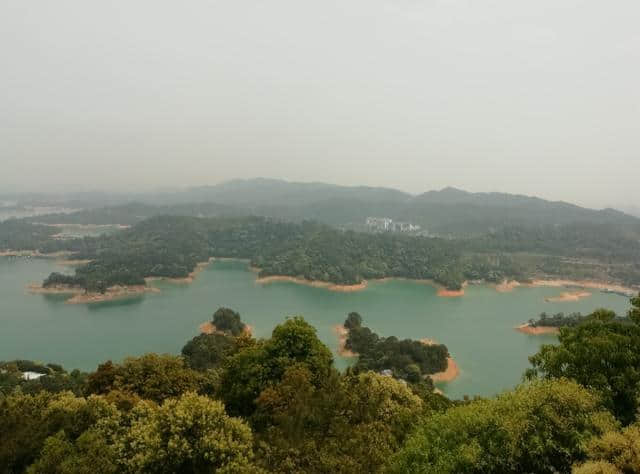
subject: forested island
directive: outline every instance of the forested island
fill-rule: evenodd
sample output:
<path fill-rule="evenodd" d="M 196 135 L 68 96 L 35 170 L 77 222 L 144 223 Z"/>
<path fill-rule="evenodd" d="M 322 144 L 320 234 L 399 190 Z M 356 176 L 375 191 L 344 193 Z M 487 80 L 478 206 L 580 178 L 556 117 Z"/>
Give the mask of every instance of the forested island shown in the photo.
<path fill-rule="evenodd" d="M 76 268 L 75 275 L 53 273 L 42 283 L 45 288 L 63 285 L 82 288 L 92 292 L 103 292 L 114 285 L 145 285 L 145 278 L 186 278 L 194 270 L 199 262 L 205 262 L 212 258 L 237 258 L 249 260 L 252 266 L 259 268 L 259 277 L 281 275 L 342 285 L 360 284 L 363 280 L 391 277 L 418 279 L 431 279 L 451 289 L 459 289 L 465 279 L 465 273 L 484 275 L 485 268 L 473 261 L 463 261 L 455 245 L 445 239 L 388 235 L 376 235 L 338 230 L 315 222 L 292 223 L 257 217 L 239 218 L 204 218 L 169 216 L 161 216 L 146 220 L 131 228 L 112 235 L 46 244 L 45 249 L 73 251 L 75 259 L 90 260 L 87 264 Z M 486 271 L 495 271 L 495 267 L 486 262 Z M 487 278 L 497 276 L 486 273 Z"/>
<path fill-rule="evenodd" d="M 375 234 L 341 230 L 315 222 L 287 222 L 264 217 L 222 217 L 156 216 L 116 233 L 78 239 L 57 240 L 50 238 L 55 231 L 49 226 L 12 220 L 0 223 L 0 243 L 7 249 L 36 251 L 36 255 L 65 252 L 73 255 L 73 260 L 86 263 L 76 267 L 74 274 L 53 273 L 43 283 L 43 287 L 58 291 L 81 289 L 93 294 L 105 293 L 109 288 L 129 287 L 144 288 L 149 278 L 190 279 L 199 265 L 213 258 L 245 258 L 258 272 L 259 277 L 284 276 L 307 282 L 322 282 L 337 286 L 360 286 L 369 279 L 400 278 L 432 281 L 449 290 L 459 291 L 466 281 L 499 283 L 506 280 L 528 281 L 535 278 L 572 275 L 575 264 L 581 268 L 579 276 L 589 275 L 586 265 L 554 260 L 554 268 L 547 268 L 544 258 L 468 251 L 469 242 L 442 238 L 384 233 Z"/>
<path fill-rule="evenodd" d="M 362 288 L 366 281 L 387 278 L 430 280 L 459 296 L 465 282 L 501 283 L 506 280 L 525 282 L 538 279 L 559 279 L 634 287 L 640 286 L 640 219 L 612 210 L 597 211 L 523 196 L 482 193 L 475 194 L 449 188 L 413 197 L 397 191 L 377 188 L 354 188 L 263 180 L 249 180 L 173 194 L 158 194 L 144 202 L 89 208 L 71 214 L 56 214 L 0 222 L 0 252 L 8 256 L 29 251 L 36 255 L 71 252 L 75 261 L 91 260 L 72 275 L 56 273 L 45 280 L 43 287 L 58 291 L 66 289 L 101 294 L 114 287 L 144 288 L 147 278 L 188 279 L 199 263 L 207 262 L 211 257 L 242 258 L 259 270 L 259 277 L 284 277 L 337 289 L 341 287 Z M 423 236 L 389 232 L 367 233 L 357 223 L 378 212 L 399 219 L 418 223 L 426 229 Z M 58 230 L 51 225 L 65 223 L 82 224 L 125 224 L 134 226 L 111 235 L 61 240 L 53 238 Z"/>
<path fill-rule="evenodd" d="M 106 361 L 93 372 L 68 371 L 59 366 L 28 361 L 0 362 L 0 465 L 6 473 L 86 473 L 105 474 L 151 472 L 343 473 L 369 472 L 392 473 L 420 472 L 438 474 L 502 472 L 573 473 L 579 474 L 635 472 L 639 465 L 636 447 L 640 441 L 640 395 L 640 297 L 636 297 L 624 323 L 605 311 L 561 331 L 557 344 L 545 345 L 531 359 L 523 384 L 494 398 L 452 401 L 436 393 L 426 380 L 413 376 L 400 359 L 415 360 L 416 345 L 378 336 L 385 349 L 368 351 L 359 339 L 371 341 L 373 332 L 364 329 L 361 318 L 352 312 L 344 323 L 355 332 L 351 345 L 367 353 L 370 360 L 343 372 L 336 371 L 330 351 L 318 338 L 315 329 L 301 317 L 289 318 L 275 328 L 268 339 L 255 339 L 242 329 L 244 324 L 232 309 L 219 309 L 217 322 L 226 329 L 197 336 L 186 343 L 180 356 L 151 353 L 117 362 Z"/>
<path fill-rule="evenodd" d="M 196 265 L 212 256 L 242 256 L 261 269 L 263 276 L 283 276 L 338 285 L 358 285 L 365 280 L 389 277 L 431 279 L 452 290 L 459 290 L 464 281 L 484 281 L 498 283 L 504 280 L 561 279 L 612 283 L 629 287 L 640 285 L 640 219 L 611 209 L 593 210 L 561 202 L 552 202 L 532 197 L 495 193 L 469 193 L 452 187 L 415 196 L 392 189 L 338 186 L 321 183 L 293 183 L 277 180 L 239 180 L 172 193 L 126 196 L 84 196 L 86 209 L 66 214 L 54 214 L 0 222 L 0 251 L 39 251 L 37 255 L 61 251 L 73 251 L 97 262 L 81 270 L 74 283 L 91 291 L 103 291 L 106 285 L 142 285 L 145 277 L 186 278 Z M 111 238 L 79 239 L 61 242 L 51 238 L 57 231 L 49 225 L 65 223 L 104 225 L 134 225 L 134 229 Z M 423 236 L 364 232 L 366 217 L 376 215 L 421 225 Z M 172 226 L 182 226 L 188 244 L 175 243 L 176 235 L 170 235 Z M 71 195 L 72 207 L 81 206 L 80 196 Z M 57 275 L 49 283 L 70 284 Z M 103 208 L 97 203 L 106 201 L 116 203 Z M 117 253 L 126 257 L 119 263 Z M 127 264 L 140 251 L 142 255 Z M 167 261 L 157 258 L 159 254 L 167 257 Z"/>
<path fill-rule="evenodd" d="M 615 321 L 623 325 L 633 323 L 627 317 L 619 316 L 614 312 L 606 309 L 599 309 L 591 313 L 584 315 L 579 312 L 575 312 L 567 314 L 560 312 L 549 316 L 546 312 L 542 312 L 537 319 L 532 318 L 526 323 L 516 327 L 516 330 L 528 334 L 535 335 L 551 333 L 557 334 L 561 328 L 573 328 L 587 321 L 593 320 L 604 321 Z"/>
<path fill-rule="evenodd" d="M 425 344 L 419 341 L 406 339 L 400 340 L 393 336 L 387 337 L 381 337 L 369 328 L 362 325 L 362 317 L 354 312 L 349 314 L 343 326 L 348 332 L 344 347 L 357 355 L 358 359 L 354 367 L 356 371 L 372 370 L 378 372 L 385 370 L 394 377 L 415 383 L 419 383 L 432 374 L 446 370 L 449 354 L 447 346 L 439 344 Z"/>
<path fill-rule="evenodd" d="M 10 242 L 6 236 L 4 246 L 16 250 L 29 249 L 44 253 L 63 251 L 73 253 L 74 259 L 91 261 L 76 269 L 75 275 L 55 273 L 45 280 L 43 287 L 68 286 L 82 288 L 91 292 L 103 292 L 115 285 L 144 285 L 146 277 L 187 278 L 200 263 L 218 257 L 247 259 L 260 270 L 260 277 L 281 275 L 342 285 L 354 285 L 366 280 L 393 277 L 434 281 L 451 290 L 459 290 L 465 280 L 481 280 L 497 283 L 505 279 L 529 280 L 529 273 L 513 257 L 464 253 L 458 242 L 445 239 L 384 234 L 370 234 L 339 230 L 313 222 L 293 223 L 258 217 L 236 218 L 204 218 L 172 216 L 158 216 L 115 234 L 61 241 L 49 239 L 53 232 L 50 227 L 9 221 L 0 224 L 4 235 L 12 235 Z"/>

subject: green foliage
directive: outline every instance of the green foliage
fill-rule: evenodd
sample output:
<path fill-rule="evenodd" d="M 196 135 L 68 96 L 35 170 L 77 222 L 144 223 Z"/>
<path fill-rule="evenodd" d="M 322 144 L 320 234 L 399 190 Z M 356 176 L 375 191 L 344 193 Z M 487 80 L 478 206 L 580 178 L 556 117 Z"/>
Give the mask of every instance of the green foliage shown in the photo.
<path fill-rule="evenodd" d="M 100 366 L 97 371 L 89 376 L 88 383 L 88 393 L 105 394 L 112 390 L 116 390 L 137 395 L 142 398 L 160 402 L 168 398 L 175 397 L 189 391 L 198 391 L 202 387 L 203 381 L 202 375 L 186 366 L 183 358 L 166 354 L 162 355 L 150 353 L 137 358 L 131 357 L 125 359 L 122 364 L 114 365 L 110 361 Z"/>
<path fill-rule="evenodd" d="M 182 355 L 187 365 L 191 368 L 195 370 L 201 371 L 218 368 L 226 358 L 234 353 L 237 349 L 235 342 L 230 336 L 216 332 L 212 334 L 201 334 L 195 337 L 186 344 L 182 349 Z"/>
<path fill-rule="evenodd" d="M 0 222 L 0 251 L 5 249 L 17 251 L 22 250 L 35 250 L 42 249 L 45 243 L 54 235 L 59 232 L 55 227 L 33 224 L 21 220 L 13 219 Z"/>
<path fill-rule="evenodd" d="M 598 310 L 574 327 L 561 329 L 559 346 L 545 346 L 532 360 L 531 381 L 488 401 L 452 402 L 433 392 L 433 384 L 425 374 L 437 356 L 447 356 L 446 347 L 380 337 L 364 326 L 359 313 L 350 313 L 345 322 L 351 347 L 361 352 L 362 364 L 341 374 L 333 366 L 331 353 L 318 338 L 315 329 L 298 316 L 274 328 L 270 339 L 256 340 L 244 331 L 234 338 L 229 332 L 198 336 L 184 345 L 183 357 L 149 354 L 114 364 L 109 360 L 87 376 L 78 372 L 67 373 L 61 366 L 22 360 L 0 363 L 0 473 L 115 474 L 193 472 L 353 473 L 358 472 L 508 473 L 533 472 L 623 473 L 639 471 L 640 431 L 637 423 L 620 431 L 614 413 L 624 424 L 633 421 L 640 394 L 638 381 L 640 328 L 628 319 L 621 323 L 610 310 Z M 27 370 L 45 374 L 37 381 L 24 381 L 21 373 Z M 398 380 L 366 369 L 391 368 Z M 76 392 L 61 391 L 66 379 Z M 237 313 L 227 310 L 232 326 Z"/>
<path fill-rule="evenodd" d="M 226 333 L 228 333 L 233 336 L 237 336 L 241 334 L 245 331 L 246 327 L 244 323 L 242 323 L 239 313 L 236 312 L 228 308 L 220 308 L 213 314 L 213 324 L 217 330 Z"/>
<path fill-rule="evenodd" d="M 253 454 L 251 430 L 241 420 L 228 417 L 221 402 L 192 393 L 186 393 L 178 398 L 165 400 L 161 407 L 149 401 L 140 402 L 130 412 L 100 426 L 102 435 L 110 442 L 115 452 L 117 466 L 124 472 L 131 473 L 146 472 L 161 473 L 190 472 L 196 473 L 215 472 L 225 473 L 248 472 L 257 472 L 252 463 Z"/>
<path fill-rule="evenodd" d="M 333 374 L 320 386 L 314 386 L 309 369 L 297 366 L 288 368 L 280 383 L 264 390 L 257 401 L 258 409 L 254 417 L 258 440 L 259 462 L 270 472 L 327 472 L 344 473 L 380 471 L 389 457 L 400 445 L 423 411 L 423 402 L 409 390 L 405 384 L 390 378 L 377 375 L 371 372 L 343 377 Z"/>
<path fill-rule="evenodd" d="M 360 328 L 362 325 L 362 318 L 360 314 L 356 312 L 352 312 L 348 314 L 347 318 L 344 323 L 344 327 L 348 330 Z"/>
<path fill-rule="evenodd" d="M 548 379 L 557 378 L 570 378 L 587 387 L 597 391 L 601 396 L 606 407 L 612 411 L 619 420 L 626 424 L 632 422 L 639 407 L 637 395 L 640 384 L 640 326 L 621 322 L 612 319 L 612 312 L 598 311 L 584 323 L 572 328 L 561 328 L 559 338 L 559 345 L 543 345 L 539 352 L 530 358 L 533 367 L 527 374 L 529 378 L 540 376 Z"/>
<path fill-rule="evenodd" d="M 553 315 L 549 315 L 545 312 L 541 313 L 537 320 L 531 319 L 528 322 L 529 326 L 534 327 L 574 327 L 590 319 L 596 319 L 605 322 L 614 320 L 621 323 L 631 323 L 630 319 L 618 317 L 613 311 L 603 309 L 599 309 L 588 315 L 583 315 L 579 312 L 576 312 L 567 314 L 560 312 Z"/>
<path fill-rule="evenodd" d="M 379 372 L 383 370 L 391 370 L 394 376 L 416 384 L 427 375 L 446 370 L 448 363 L 447 359 L 449 354 L 446 346 L 438 344 L 429 345 L 421 342 L 407 339 L 399 340 L 394 336 L 383 338 L 374 333 L 367 327 L 361 326 L 362 318 L 356 313 L 351 313 L 343 325 L 349 331 L 345 347 L 359 355 L 358 360 L 353 369 L 357 372 L 372 370 Z"/>
<path fill-rule="evenodd" d="M 432 278 L 452 288 L 459 288 L 463 278 L 459 253 L 452 242 L 442 239 L 396 235 L 374 235 L 352 232 L 344 232 L 312 222 L 286 223 L 263 218 L 203 218 L 158 216 L 141 222 L 130 229 L 115 234 L 64 242 L 65 249 L 76 251 L 76 258 L 92 260 L 88 264 L 77 268 L 74 276 L 53 274 L 44 283 L 49 286 L 60 284 L 79 286 L 91 291 L 104 291 L 110 286 L 143 284 L 146 277 L 187 277 L 197 265 L 211 257 L 233 257 L 250 259 L 253 265 L 261 268 L 260 276 L 285 275 L 342 284 L 356 284 L 365 279 L 389 277 Z"/>
<path fill-rule="evenodd" d="M 83 390 L 87 374 L 76 370 L 69 373 L 59 366 L 55 364 L 49 364 L 45 365 L 37 362 L 26 360 L 17 360 L 6 362 L 0 362 L 0 393 L 8 394 L 18 389 L 23 393 L 36 393 L 45 390 L 52 393 L 70 391 L 76 394 L 81 394 Z M 44 375 L 35 379 L 25 379 L 22 372 L 32 372 Z"/>
<path fill-rule="evenodd" d="M 255 401 L 263 390 L 273 384 L 279 382 L 287 369 L 293 366 L 300 366 L 309 370 L 314 384 L 319 384 L 331 371 L 333 360 L 331 352 L 317 337 L 316 330 L 300 317 L 295 317 L 276 327 L 273 331 L 270 339 L 247 345 L 224 363 L 220 384 L 222 397 L 230 413 L 235 414 L 250 415 L 255 410 Z"/>
<path fill-rule="evenodd" d="M 120 472 L 115 462 L 115 453 L 112 446 L 108 444 L 101 434 L 93 430 L 87 430 L 74 441 L 69 439 L 64 432 L 60 432 L 46 439 L 41 453 L 36 462 L 30 465 L 26 472 L 30 474 L 116 474 Z"/>
<path fill-rule="evenodd" d="M 413 472 L 445 474 L 450 473 L 486 473 L 490 472 L 511 473 L 533 472 L 538 473 L 568 472 L 572 464 L 585 459 L 584 442 L 616 426 L 610 414 L 600 408 L 598 398 L 574 382 L 563 380 L 554 380 L 521 386 L 492 400 L 480 400 L 452 408 L 444 413 L 434 415 L 423 422 L 392 461 L 389 471 L 398 473 Z"/>
<path fill-rule="evenodd" d="M 579 466 L 574 469 L 574 474 L 582 474 L 635 473 L 640 470 L 640 425 L 635 424 L 625 428 L 621 431 L 609 431 L 600 437 L 590 440 L 587 446 L 587 450 L 589 461 Z"/>
<path fill-rule="evenodd" d="M 628 314 L 628 318 L 636 324 L 640 325 L 640 293 L 639 295 L 631 299 L 631 304 L 632 306 Z"/>
<path fill-rule="evenodd" d="M 22 472 L 36 459 L 48 437 L 58 434 L 60 438 L 73 441 L 103 418 L 115 414 L 115 407 L 97 397 L 79 398 L 68 392 L 53 394 L 43 391 L 35 395 L 15 394 L 0 399 L 0 466 L 6 470 L 1 472 Z"/>

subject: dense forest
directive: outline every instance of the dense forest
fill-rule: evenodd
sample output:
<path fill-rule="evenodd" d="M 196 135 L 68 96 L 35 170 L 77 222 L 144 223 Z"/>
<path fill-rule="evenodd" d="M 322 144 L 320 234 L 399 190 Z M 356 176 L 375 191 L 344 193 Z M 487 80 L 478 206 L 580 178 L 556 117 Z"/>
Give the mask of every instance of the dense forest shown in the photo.
<path fill-rule="evenodd" d="M 51 239 L 56 230 L 50 226 L 11 220 L 0 223 L 1 248 L 16 250 L 38 250 L 44 253 L 63 251 L 74 253 L 74 258 L 92 260 L 89 264 L 77 268 L 75 275 L 52 274 L 45 282 L 45 286 L 66 285 L 78 286 L 91 291 L 104 291 L 112 285 L 142 285 L 146 277 L 184 278 L 193 271 L 197 263 L 212 257 L 237 257 L 249 260 L 252 265 L 261 269 L 261 276 L 282 275 L 341 284 L 357 284 L 363 280 L 390 277 L 432 279 L 450 289 L 459 289 L 464 281 L 482 280 L 496 283 L 506 279 L 525 281 L 532 278 L 554 277 L 611 281 L 634 285 L 640 281 L 640 264 L 634 262 L 633 246 L 621 246 L 625 249 L 615 256 L 582 258 L 553 256 L 533 253 L 504 251 L 490 243 L 478 244 L 480 240 L 459 240 L 386 233 L 375 234 L 340 230 L 315 222 L 290 222 L 261 217 L 222 217 L 158 216 L 141 221 L 131 228 L 113 234 L 65 240 Z"/>
<path fill-rule="evenodd" d="M 53 227 L 41 225 L 34 225 L 24 221 L 15 219 L 11 219 L 0 223 L 0 251 L 5 250 L 33 250 L 45 248 L 52 238 L 58 231 Z"/>
<path fill-rule="evenodd" d="M 80 270 L 75 280 L 53 274 L 46 284 L 70 283 L 93 290 L 101 290 L 112 284 L 141 284 L 146 276 L 184 277 L 194 268 L 194 257 L 217 256 L 241 256 L 248 259 L 266 275 L 285 275 L 345 284 L 387 276 L 434 279 L 450 289 L 458 289 L 465 280 L 497 282 L 509 278 L 525 281 L 532 278 L 552 278 L 587 279 L 619 283 L 632 286 L 640 283 L 640 219 L 612 210 L 597 211 L 529 197 L 491 193 L 468 193 L 450 188 L 413 197 L 397 191 L 377 188 L 347 188 L 321 184 L 288 183 L 268 180 L 251 180 L 175 193 L 148 196 L 140 202 L 100 208 L 92 207 L 74 213 L 43 216 L 0 223 L 0 249 L 53 251 L 64 250 L 76 252 L 95 262 Z M 51 239 L 55 229 L 37 223 L 133 224 L 135 228 L 118 236 L 60 241 Z M 422 225 L 426 236 L 411 236 L 400 233 L 364 233 L 364 219 L 370 215 L 384 215 Z M 186 244 L 176 242 L 178 232 L 171 233 L 172 226 L 182 226 Z M 269 216 L 247 218 L 247 215 Z"/>
<path fill-rule="evenodd" d="M 392 368 L 392 359 L 373 370 L 360 366 L 341 373 L 334 368 L 330 350 L 318 340 L 315 329 L 300 317 L 288 319 L 274 329 L 270 338 L 256 340 L 242 330 L 237 336 L 231 331 L 200 335 L 185 344 L 181 356 L 149 354 L 117 362 L 105 361 L 93 373 L 67 372 L 62 367 L 25 361 L 0 363 L 0 473 L 163 473 L 186 472 L 308 473 L 415 472 L 439 474 L 456 473 L 631 473 L 640 470 L 640 419 L 640 297 L 634 299 L 625 324 L 605 310 L 573 327 L 561 328 L 557 345 L 545 345 L 532 358 L 524 383 L 495 397 L 451 401 L 394 370 L 392 378 L 379 373 Z M 344 323 L 351 329 L 363 328 L 361 318 L 352 313 Z M 237 322 L 233 311 L 224 309 L 218 321 Z M 42 373 L 39 378 L 26 380 L 22 372 Z"/>
<path fill-rule="evenodd" d="M 537 319 L 529 319 L 527 324 L 531 327 L 554 327 L 558 328 L 565 327 L 574 327 L 590 319 L 613 319 L 623 324 L 626 323 L 631 323 L 627 318 L 616 315 L 608 310 L 601 309 L 587 315 L 584 315 L 579 312 L 575 312 L 567 314 L 560 312 L 549 316 L 546 312 L 542 312 Z"/>
<path fill-rule="evenodd" d="M 289 223 L 263 218 L 205 218 L 160 216 L 143 221 L 132 228 L 112 235 L 54 243 L 52 247 L 76 252 L 74 258 L 92 260 L 87 264 L 77 268 L 74 276 L 53 273 L 45 282 L 45 286 L 64 284 L 82 287 L 92 291 L 103 291 L 114 285 L 144 284 L 145 277 L 185 277 L 194 270 L 197 263 L 206 261 L 211 257 L 232 257 L 248 259 L 252 265 L 261 269 L 260 276 L 285 275 L 342 284 L 356 284 L 365 279 L 400 277 L 435 280 L 450 288 L 459 288 L 464 279 L 460 254 L 450 242 L 442 239 L 344 232 L 314 222 Z M 51 250 L 52 243 L 43 248 Z"/>
<path fill-rule="evenodd" d="M 243 256 L 262 269 L 264 275 L 286 275 L 343 284 L 384 276 L 433 279 L 454 290 L 466 279 L 498 282 L 506 278 L 522 280 L 551 277 L 616 282 L 631 286 L 640 284 L 640 219 L 611 209 L 597 211 L 561 202 L 552 202 L 532 197 L 494 193 L 470 193 L 449 187 L 415 196 L 387 188 L 334 186 L 322 183 L 292 183 L 276 180 L 259 179 L 235 181 L 181 191 L 130 195 L 69 195 L 69 205 L 86 207 L 81 211 L 0 222 L 0 250 L 75 251 L 96 262 L 80 271 L 73 283 L 96 291 L 112 284 L 141 284 L 145 276 L 185 277 L 193 268 L 193 256 Z M 135 229 L 118 237 L 61 241 L 51 239 L 55 229 L 42 224 L 134 224 Z M 422 226 L 423 237 L 412 237 L 398 233 L 366 234 L 365 219 L 370 216 L 384 216 Z M 164 226 L 183 225 L 188 244 L 179 244 Z M 69 283 L 68 279 L 54 274 L 47 284 Z M 206 224 L 192 219 L 172 219 L 165 216 L 211 218 Z M 100 208 L 99 202 L 114 203 Z M 158 254 L 171 260 L 164 263 Z M 255 233 L 265 231 L 264 239 Z"/>

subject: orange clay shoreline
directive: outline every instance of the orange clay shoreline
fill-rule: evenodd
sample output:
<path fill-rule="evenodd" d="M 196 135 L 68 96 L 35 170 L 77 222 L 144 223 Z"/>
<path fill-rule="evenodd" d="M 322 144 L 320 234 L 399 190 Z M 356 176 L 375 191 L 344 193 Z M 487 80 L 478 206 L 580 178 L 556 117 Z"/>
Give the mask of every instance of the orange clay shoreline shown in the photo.
<path fill-rule="evenodd" d="M 108 289 L 105 294 L 93 293 L 79 294 L 80 288 L 45 288 L 35 285 L 29 285 L 29 291 L 33 293 L 58 293 L 75 294 L 70 303 L 109 301 L 115 299 L 149 292 L 154 293 L 161 292 L 158 288 L 139 285 L 130 287 L 118 286 Z M 521 283 L 514 280 L 507 280 L 494 286 L 498 292 L 507 292 L 521 286 L 526 287 L 573 287 L 606 290 L 632 295 L 640 290 L 615 284 L 591 281 L 557 280 L 535 280 L 530 283 Z M 323 281 L 314 281 L 296 277 L 281 275 L 274 275 L 255 279 L 256 283 L 264 285 L 277 282 L 290 282 L 345 293 L 360 291 L 367 288 L 369 281 L 365 280 L 357 284 L 349 285 L 341 285 Z M 18 251 L 6 250 L 0 252 L 0 257 L 7 256 L 18 256 L 52 258 L 58 258 L 57 263 L 61 265 L 79 265 L 89 263 L 89 260 L 74 260 L 66 259 L 74 253 L 64 251 L 48 254 L 44 254 L 37 251 Z M 192 283 L 200 272 L 211 263 L 217 260 L 222 261 L 235 261 L 250 262 L 246 259 L 215 257 L 211 257 L 207 261 L 198 263 L 193 271 L 185 278 L 149 277 L 145 278 L 145 282 L 164 281 L 172 283 L 185 284 Z M 438 297 L 462 297 L 469 282 L 464 282 L 461 290 L 450 290 L 430 279 L 412 279 L 401 277 L 387 277 L 370 281 L 381 283 L 393 280 L 414 282 L 426 284 L 436 287 Z M 566 292 L 557 297 L 547 298 L 549 302 L 568 301 L 577 301 L 591 294 L 587 292 Z M 259 268 L 249 265 L 249 270 L 255 273 L 261 272 Z"/>
<path fill-rule="evenodd" d="M 367 282 L 363 280 L 360 284 L 346 285 L 341 285 L 328 282 L 309 280 L 302 278 L 287 276 L 267 276 L 267 277 L 256 278 L 256 283 L 264 285 L 276 282 L 288 282 L 305 285 L 317 288 L 323 288 L 330 291 L 343 292 L 353 292 L 363 290 L 367 287 Z"/>
<path fill-rule="evenodd" d="M 27 286 L 28 292 L 34 294 L 55 294 L 70 295 L 71 297 L 65 303 L 73 304 L 95 303 L 133 297 L 148 293 L 160 293 L 158 288 L 141 285 L 125 286 L 114 286 L 107 289 L 105 293 L 91 292 L 87 292 L 82 288 L 59 285 L 53 287 L 45 288 L 40 285 L 32 284 Z"/>
<path fill-rule="evenodd" d="M 216 259 L 210 257 L 209 260 L 204 262 L 197 263 L 195 269 L 189 273 L 187 277 L 176 278 L 166 277 L 149 277 L 145 278 L 145 282 L 162 281 L 179 284 L 188 284 L 193 282 L 199 273 L 200 273 L 210 264 Z"/>
<path fill-rule="evenodd" d="M 332 327 L 333 331 L 338 337 L 338 349 L 337 351 L 340 356 L 348 358 L 356 357 L 359 355 L 346 348 L 346 343 L 348 336 L 348 331 L 343 325 L 339 324 Z"/>
<path fill-rule="evenodd" d="M 449 382 L 453 380 L 458 377 L 460 373 L 460 369 L 455 361 L 452 357 L 447 357 L 447 369 L 444 371 L 429 375 L 434 383 L 445 382 Z"/>
<path fill-rule="evenodd" d="M 207 321 L 199 325 L 199 329 L 202 334 L 214 334 L 219 332 L 221 333 L 211 321 Z M 251 336 L 254 328 L 250 325 L 245 324 L 245 328 L 244 330 L 245 334 Z"/>
<path fill-rule="evenodd" d="M 335 284 L 330 282 L 311 280 L 297 277 L 278 275 L 262 277 L 256 279 L 256 283 L 263 285 L 278 282 L 289 282 L 313 287 L 326 289 L 330 291 L 341 292 L 346 293 L 364 290 L 368 287 L 369 282 L 382 283 L 393 280 L 402 281 L 408 281 L 427 284 L 436 287 L 438 296 L 445 297 L 459 297 L 464 295 L 464 289 L 458 290 L 449 290 L 432 280 L 426 279 L 411 279 L 400 277 L 387 277 L 379 279 L 368 280 L 364 280 L 358 284 L 346 285 Z M 261 270 L 256 267 L 251 267 L 251 271 L 258 272 Z"/>
<path fill-rule="evenodd" d="M 518 287 L 538 287 L 575 288 L 599 290 L 607 290 L 630 295 L 634 295 L 640 291 L 640 287 L 628 287 L 623 285 L 599 281 L 587 280 L 549 279 L 550 280 L 537 279 L 527 283 L 523 283 L 513 280 L 506 280 L 499 284 L 495 285 L 496 291 L 505 292 L 511 291 Z M 576 301 L 576 296 L 578 299 L 590 296 L 585 292 L 570 292 L 561 294 L 562 299 L 556 301 Z"/>
<path fill-rule="evenodd" d="M 563 292 L 558 296 L 545 298 L 545 302 L 573 302 L 578 301 L 584 298 L 591 296 L 591 293 L 586 291 L 575 291 L 573 292 Z"/>
<path fill-rule="evenodd" d="M 447 359 L 447 367 L 444 371 L 428 375 L 432 380 L 435 383 L 452 381 L 460 375 L 460 371 L 459 367 L 453 358 L 450 355 Z M 338 337 L 338 354 L 343 357 L 356 357 L 359 355 L 351 351 L 345 347 L 346 342 L 348 335 L 348 330 L 342 325 L 334 325 L 332 329 Z M 439 343 L 433 339 L 428 338 L 424 338 L 419 341 L 426 345 L 437 345 Z"/>
<path fill-rule="evenodd" d="M 134 297 L 150 293 L 158 294 L 162 291 L 158 288 L 153 286 L 143 285 L 134 285 L 124 286 L 118 285 L 108 288 L 104 293 L 94 292 L 88 292 L 82 288 L 61 285 L 45 288 L 41 285 L 35 284 L 31 284 L 26 287 L 28 292 L 34 294 L 55 294 L 72 295 L 65 303 L 72 304 L 87 304 L 103 302 Z M 156 277 L 146 278 L 144 282 L 160 281 L 166 281 L 172 283 L 191 283 L 202 270 L 215 259 L 212 258 L 205 262 L 198 263 L 195 268 L 187 277 L 181 278 L 172 278 Z M 70 261 L 76 264 L 83 261 Z M 62 261 L 61 264 L 73 264 Z"/>
<path fill-rule="evenodd" d="M 543 326 L 539 326 L 533 327 L 527 323 L 522 324 L 514 328 L 517 331 L 525 334 L 532 335 L 557 334 L 560 332 L 559 327 Z"/>
<path fill-rule="evenodd" d="M 447 367 L 444 371 L 429 375 L 433 382 L 435 383 L 452 381 L 460 375 L 460 371 L 459 367 L 453 358 L 450 355 L 447 359 Z M 438 345 L 439 343 L 434 339 L 428 338 L 424 338 L 419 341 L 425 345 Z"/>

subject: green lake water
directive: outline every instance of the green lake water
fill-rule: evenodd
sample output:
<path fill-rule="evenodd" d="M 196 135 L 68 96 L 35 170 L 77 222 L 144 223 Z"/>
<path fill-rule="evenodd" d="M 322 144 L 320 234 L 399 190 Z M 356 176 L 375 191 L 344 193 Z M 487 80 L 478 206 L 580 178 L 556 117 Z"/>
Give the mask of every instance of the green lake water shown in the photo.
<path fill-rule="evenodd" d="M 244 321 L 253 326 L 256 337 L 267 337 L 275 325 L 292 315 L 302 315 L 317 328 L 319 336 L 334 352 L 338 343 L 331 327 L 343 322 L 348 312 L 357 311 L 363 316 L 365 324 L 381 335 L 415 339 L 432 338 L 446 345 L 460 367 L 461 375 L 454 381 L 440 386 L 449 397 L 458 398 L 464 395 L 492 395 L 517 384 L 528 365 L 527 357 L 536 352 L 541 344 L 555 342 L 555 336 L 530 336 L 514 331 L 515 326 L 542 312 L 589 312 L 599 307 L 607 307 L 624 315 L 630 303 L 625 297 L 594 291 L 591 296 L 578 302 L 546 303 L 544 297 L 555 296 L 566 290 L 557 288 L 519 288 L 509 293 L 500 293 L 488 286 L 469 286 L 463 298 L 439 298 L 434 288 L 424 284 L 406 281 L 372 282 L 366 290 L 353 293 L 341 293 L 284 282 L 260 285 L 244 263 L 235 261 L 218 261 L 206 268 L 191 285 L 181 285 L 158 282 L 161 293 L 125 300 L 87 305 L 69 305 L 59 295 L 29 295 L 24 287 L 31 282 L 40 282 L 52 271 L 61 271 L 62 267 L 47 259 L 0 258 L 0 360 L 24 358 L 59 363 L 69 369 L 93 370 L 102 361 L 151 352 L 179 353 L 184 343 L 197 334 L 199 323 L 209 320 L 217 307 L 228 306 L 240 312 Z M 349 361 L 336 357 L 338 367 L 345 367 Z"/>

